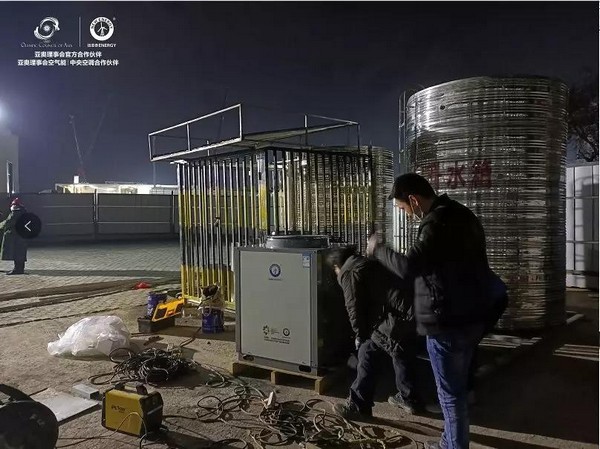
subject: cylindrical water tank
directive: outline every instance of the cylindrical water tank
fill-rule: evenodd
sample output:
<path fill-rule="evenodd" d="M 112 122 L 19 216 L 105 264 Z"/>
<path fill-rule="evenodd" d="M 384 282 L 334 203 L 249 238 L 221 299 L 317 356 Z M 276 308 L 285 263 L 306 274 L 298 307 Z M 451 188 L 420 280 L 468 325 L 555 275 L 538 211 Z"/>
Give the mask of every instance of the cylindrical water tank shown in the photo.
<path fill-rule="evenodd" d="M 558 80 L 536 77 L 509 77 L 503 78 L 477 77 L 445 83 L 416 92 L 407 102 L 406 143 L 409 169 L 426 177 L 440 194 L 445 193 L 472 209 L 481 220 L 486 232 L 488 257 L 491 266 L 508 284 L 510 297 L 508 309 L 498 325 L 505 329 L 534 329 L 565 322 L 565 155 L 567 124 L 566 108 L 568 88 Z M 415 237 L 416 226 L 409 228 L 409 241 Z"/>

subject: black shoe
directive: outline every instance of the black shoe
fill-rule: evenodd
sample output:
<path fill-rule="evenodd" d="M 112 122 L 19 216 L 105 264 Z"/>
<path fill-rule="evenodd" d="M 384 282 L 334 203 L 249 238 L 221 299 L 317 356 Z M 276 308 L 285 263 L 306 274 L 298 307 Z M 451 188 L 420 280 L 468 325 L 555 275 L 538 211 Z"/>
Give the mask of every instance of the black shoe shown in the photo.
<path fill-rule="evenodd" d="M 341 404 L 335 404 L 333 408 L 334 412 L 341 417 L 347 419 L 368 418 L 372 417 L 372 409 L 361 409 L 352 401 L 349 399 Z"/>
<path fill-rule="evenodd" d="M 399 393 L 395 395 L 388 398 L 388 403 L 397 407 L 401 409 L 407 413 L 413 415 L 418 411 L 419 407 L 417 401 L 413 399 L 407 399 L 403 398 Z"/>
<path fill-rule="evenodd" d="M 19 271 L 13 270 L 8 272 L 7 271 L 6 275 L 23 275 L 24 273 L 23 271 Z"/>

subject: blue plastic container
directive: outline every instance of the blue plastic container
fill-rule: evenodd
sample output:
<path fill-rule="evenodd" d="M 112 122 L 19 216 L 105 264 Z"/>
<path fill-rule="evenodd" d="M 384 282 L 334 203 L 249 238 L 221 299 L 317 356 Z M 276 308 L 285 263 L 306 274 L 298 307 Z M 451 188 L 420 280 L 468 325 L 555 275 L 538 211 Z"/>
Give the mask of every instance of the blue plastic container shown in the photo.
<path fill-rule="evenodd" d="M 202 333 L 207 334 L 211 334 L 224 332 L 224 312 L 221 310 L 208 307 L 204 307 L 202 313 Z"/>
<path fill-rule="evenodd" d="M 152 318 L 154 311 L 159 303 L 166 301 L 168 297 L 167 293 L 149 292 L 147 299 L 147 307 L 146 318 Z"/>

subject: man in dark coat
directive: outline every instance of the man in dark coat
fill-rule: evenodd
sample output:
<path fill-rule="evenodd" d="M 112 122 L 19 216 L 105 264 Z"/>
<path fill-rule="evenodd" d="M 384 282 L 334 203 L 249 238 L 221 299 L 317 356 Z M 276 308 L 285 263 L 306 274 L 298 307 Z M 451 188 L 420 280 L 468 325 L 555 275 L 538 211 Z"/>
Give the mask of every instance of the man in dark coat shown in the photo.
<path fill-rule="evenodd" d="M 417 330 L 421 335 L 426 335 L 427 347 L 437 386 L 439 400 L 444 415 L 445 427 L 440 441 L 425 444 L 428 449 L 469 449 L 469 424 L 467 399 L 468 373 L 473 354 L 495 312 L 491 292 L 492 274 L 488 263 L 484 230 L 478 219 L 468 208 L 444 195 L 438 196 L 425 178 L 413 173 L 409 173 L 396 178 L 390 197 L 396 206 L 420 221 L 417 240 L 405 255 L 397 253 L 378 242 L 375 236 L 368 241 L 367 254 L 372 255 L 402 280 L 414 279 L 414 299 Z"/>
<path fill-rule="evenodd" d="M 389 397 L 388 402 L 412 414 L 418 405 L 414 388 L 414 367 L 416 343 L 411 291 L 406 284 L 391 274 L 377 262 L 355 254 L 355 247 L 343 247 L 332 250 L 327 261 L 333 266 L 344 295 L 346 307 L 352 328 L 355 334 L 355 346 L 358 353 L 357 376 L 350 389 L 349 397 L 346 402 L 335 406 L 335 412 L 346 418 L 355 418 L 359 416 L 372 416 L 372 411 L 376 377 L 386 356 L 390 357 L 394 368 L 397 394 Z"/>
<path fill-rule="evenodd" d="M 11 202 L 11 209 L 9 214 L 5 220 L 0 222 L 0 236 L 2 236 L 0 250 L 1 260 L 10 261 L 14 261 L 14 269 L 5 274 L 10 275 L 15 275 L 24 274 L 24 269 L 27 258 L 27 245 L 25 240 L 16 232 L 16 225 L 19 219 L 26 211 L 24 207 L 17 197 Z"/>

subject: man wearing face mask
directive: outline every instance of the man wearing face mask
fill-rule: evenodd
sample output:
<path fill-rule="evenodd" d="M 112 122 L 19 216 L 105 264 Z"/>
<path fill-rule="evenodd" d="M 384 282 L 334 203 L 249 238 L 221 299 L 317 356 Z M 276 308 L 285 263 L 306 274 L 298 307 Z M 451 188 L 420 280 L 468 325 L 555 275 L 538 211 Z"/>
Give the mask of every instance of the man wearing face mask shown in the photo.
<path fill-rule="evenodd" d="M 395 205 L 420 222 L 416 244 L 404 255 L 397 253 L 380 243 L 375 235 L 370 238 L 367 249 L 367 254 L 375 257 L 389 270 L 403 279 L 414 279 L 414 299 L 417 333 L 426 336 L 428 353 L 436 382 L 440 404 L 445 420 L 444 430 L 440 441 L 427 443 L 426 449 L 469 449 L 469 426 L 467 396 L 468 371 L 473 354 L 483 335 L 492 307 L 488 292 L 490 271 L 487 258 L 484 231 L 478 219 L 468 208 L 444 195 L 437 196 L 433 188 L 425 178 L 410 172 L 395 179 L 390 197 Z"/>

